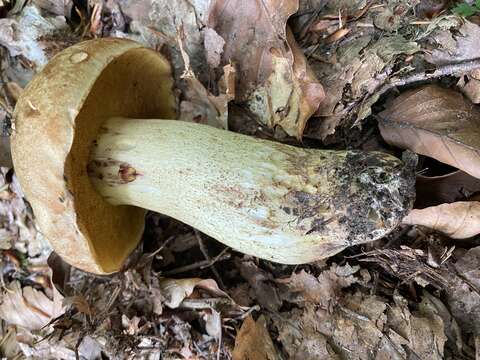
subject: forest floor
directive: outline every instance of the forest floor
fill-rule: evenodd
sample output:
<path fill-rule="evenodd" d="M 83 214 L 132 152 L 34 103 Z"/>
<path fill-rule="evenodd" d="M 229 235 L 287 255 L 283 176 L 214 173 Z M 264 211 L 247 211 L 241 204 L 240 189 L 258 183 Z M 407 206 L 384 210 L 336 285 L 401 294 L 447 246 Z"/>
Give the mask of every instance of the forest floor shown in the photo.
<path fill-rule="evenodd" d="M 480 112 L 476 104 L 480 102 L 480 4 L 425 0 L 0 0 L 0 119 L 3 129 L 0 180 L 0 354 L 9 359 L 303 359 L 480 359 L 480 222 L 480 171 Z M 135 40 L 165 55 L 173 65 L 179 119 L 204 123 L 253 136 L 309 148 L 375 150 L 400 156 L 405 148 L 419 154 L 415 209 L 387 236 L 373 242 L 352 246 L 330 258 L 298 266 L 283 265 L 244 255 L 171 218 L 154 213 L 147 214 L 145 236 L 120 273 L 108 276 L 95 276 L 70 267 L 55 254 L 35 224 L 34 215 L 23 194 L 10 161 L 8 137 L 16 100 L 33 76 L 59 51 L 80 41 L 102 37 L 121 37 Z"/>

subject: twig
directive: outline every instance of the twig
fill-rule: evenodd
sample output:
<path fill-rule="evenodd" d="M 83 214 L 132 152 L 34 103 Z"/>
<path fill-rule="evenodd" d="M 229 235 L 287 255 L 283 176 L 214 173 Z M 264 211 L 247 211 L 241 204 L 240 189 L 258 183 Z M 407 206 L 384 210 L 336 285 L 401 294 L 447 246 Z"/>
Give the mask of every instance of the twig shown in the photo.
<path fill-rule="evenodd" d="M 169 276 L 197 269 L 203 269 L 208 267 L 215 263 L 215 262 L 220 261 L 226 260 L 230 258 L 231 254 L 225 252 L 229 249 L 225 248 L 217 257 L 210 261 L 206 260 L 201 261 L 181 267 L 167 271 L 162 273 L 162 275 L 167 276 Z"/>
<path fill-rule="evenodd" d="M 437 69 L 431 73 L 425 73 L 425 72 L 413 74 L 412 75 L 398 78 L 392 78 L 388 83 L 383 86 L 388 86 L 388 89 L 398 86 L 403 86 L 412 83 L 426 80 L 443 76 L 452 75 L 459 73 L 463 73 L 480 68 L 480 57 L 469 61 L 445 65 L 437 67 Z"/>
<path fill-rule="evenodd" d="M 209 255 L 201 234 L 198 230 L 194 229 L 194 233 L 199 245 L 199 247 L 205 259 L 211 262 L 211 259 Z M 225 286 L 216 268 L 212 262 L 211 266 L 211 270 L 214 275 L 216 279 L 218 284 L 222 290 L 225 290 Z"/>
<path fill-rule="evenodd" d="M 480 57 L 472 60 L 456 63 L 438 66 L 435 71 L 428 73 L 427 72 L 415 73 L 407 76 L 399 77 L 393 77 L 377 87 L 369 96 L 364 98 L 364 100 L 359 103 L 353 103 L 343 111 L 346 113 L 350 112 L 355 107 L 364 103 L 373 96 L 380 96 L 393 88 L 440 77 L 454 75 L 459 73 L 463 73 L 480 68 Z M 353 127 L 357 126 L 361 120 L 357 119 L 352 126 Z"/>

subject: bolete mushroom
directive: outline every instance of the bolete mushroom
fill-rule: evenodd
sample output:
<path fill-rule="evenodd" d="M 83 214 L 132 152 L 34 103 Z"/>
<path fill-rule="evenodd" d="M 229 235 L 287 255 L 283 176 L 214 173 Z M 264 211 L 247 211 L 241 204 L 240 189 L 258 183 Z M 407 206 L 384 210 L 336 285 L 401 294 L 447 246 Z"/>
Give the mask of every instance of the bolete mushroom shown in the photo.
<path fill-rule="evenodd" d="M 307 263 L 336 253 L 348 246 L 378 239 L 394 229 L 412 205 L 413 167 L 392 156 L 378 152 L 334 151 L 301 148 L 255 138 L 204 125 L 173 120 L 155 120 L 176 118 L 173 84 L 169 63 L 159 54 L 135 42 L 123 39 L 98 39 L 79 43 L 57 54 L 25 89 L 15 108 L 12 139 L 12 152 L 16 174 L 33 209 L 39 227 L 58 254 L 71 264 L 86 271 L 102 274 L 118 271 L 127 256 L 137 245 L 144 229 L 145 208 L 168 215 L 194 227 L 236 250 L 262 258 L 286 264 Z"/>

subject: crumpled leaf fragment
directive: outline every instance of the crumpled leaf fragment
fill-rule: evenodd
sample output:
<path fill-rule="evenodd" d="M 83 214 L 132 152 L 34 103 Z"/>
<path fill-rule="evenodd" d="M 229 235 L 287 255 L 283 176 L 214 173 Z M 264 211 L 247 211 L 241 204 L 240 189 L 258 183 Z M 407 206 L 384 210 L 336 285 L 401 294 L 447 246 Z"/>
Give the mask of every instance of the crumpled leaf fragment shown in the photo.
<path fill-rule="evenodd" d="M 457 81 L 457 86 L 462 92 L 472 103 L 476 104 L 480 104 L 480 69 L 476 69 L 467 73 L 460 77 L 458 83 Z"/>
<path fill-rule="evenodd" d="M 179 30 L 178 42 L 185 66 L 185 69 L 181 77 L 186 83 L 184 94 L 185 99 L 180 103 L 180 118 L 184 121 L 188 121 L 206 124 L 223 129 L 228 129 L 228 102 L 232 100 L 235 94 L 235 90 L 230 87 L 235 84 L 235 69 L 229 64 L 224 66 L 224 86 L 222 87 L 225 92 L 215 96 L 209 92 L 197 78 L 191 67 L 190 58 L 184 49 L 183 45 L 186 34 L 181 26 Z"/>
<path fill-rule="evenodd" d="M 22 288 L 18 281 L 13 281 L 9 286 L 9 290 L 4 290 L 1 296 L 2 300 L 0 307 L 0 318 L 11 324 L 18 325 L 30 330 L 39 330 L 49 323 L 52 319 L 57 317 L 63 313 L 61 301 L 58 301 L 61 296 L 58 292 L 56 295 L 58 299 L 49 299 L 44 293 L 29 286 Z"/>
<path fill-rule="evenodd" d="M 289 135 L 301 138 L 307 121 L 317 109 L 324 96 L 323 88 L 311 70 L 302 52 L 296 44 L 293 35 L 287 28 L 286 23 L 289 17 L 298 10 L 298 0 L 288 2 L 273 0 L 267 2 L 256 0 L 246 2 L 238 0 L 217 0 L 212 3 L 209 11 L 208 26 L 214 29 L 226 42 L 222 58 L 223 65 L 233 61 L 239 74 L 235 101 L 245 103 L 248 109 L 257 117 L 259 122 L 272 128 L 279 126 Z"/>
<path fill-rule="evenodd" d="M 43 17 L 37 7 L 32 5 L 27 5 L 17 17 L 0 19 L 0 44 L 8 49 L 11 56 L 15 56 L 22 55 L 32 63 L 38 70 L 47 63 L 49 57 L 47 53 L 48 51 L 48 44 L 43 42 L 42 39 L 51 36 L 60 30 L 68 28 L 64 16 L 54 17 Z"/>
<path fill-rule="evenodd" d="M 180 306 L 183 300 L 192 295 L 196 287 L 197 288 L 202 289 L 213 295 L 220 297 L 229 297 L 226 293 L 221 290 L 213 279 L 188 278 L 184 279 L 168 279 L 166 278 L 159 281 L 159 288 L 165 299 L 165 305 L 171 308 L 176 308 Z"/>
<path fill-rule="evenodd" d="M 251 315 L 246 318 L 237 334 L 235 341 L 235 347 L 232 354 L 233 360 L 275 360 L 279 358 L 279 355 L 274 345 L 266 326 L 266 320 L 262 314 L 256 322 Z"/>
<path fill-rule="evenodd" d="M 379 127 L 383 138 L 390 144 L 402 148 L 411 150 L 419 154 L 425 155 L 464 171 L 475 177 L 480 178 L 480 110 L 463 97 L 462 94 L 450 89 L 445 89 L 435 85 L 426 85 L 416 89 L 404 92 L 390 103 L 384 111 L 379 114 Z"/>

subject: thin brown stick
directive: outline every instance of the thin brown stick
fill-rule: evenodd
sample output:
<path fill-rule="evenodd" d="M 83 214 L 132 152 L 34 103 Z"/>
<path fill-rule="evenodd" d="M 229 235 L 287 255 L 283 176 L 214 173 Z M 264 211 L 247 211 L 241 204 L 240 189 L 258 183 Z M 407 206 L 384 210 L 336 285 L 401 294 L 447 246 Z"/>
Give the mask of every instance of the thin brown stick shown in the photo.
<path fill-rule="evenodd" d="M 199 247 L 205 259 L 211 262 L 211 259 L 205 244 L 203 240 L 202 235 L 198 230 L 194 229 L 194 233 L 199 245 Z M 211 270 L 214 275 L 216 279 L 218 284 L 222 290 L 225 290 L 225 286 L 221 277 L 219 273 L 213 263 L 212 262 L 211 269 Z"/>
<path fill-rule="evenodd" d="M 203 269 L 208 267 L 219 261 L 228 260 L 231 256 L 231 254 L 225 252 L 229 249 L 225 248 L 220 254 L 210 261 L 206 260 L 201 261 L 174 269 L 162 273 L 162 276 L 169 276 L 174 275 L 179 273 L 183 273 L 189 271 L 199 269 Z"/>

